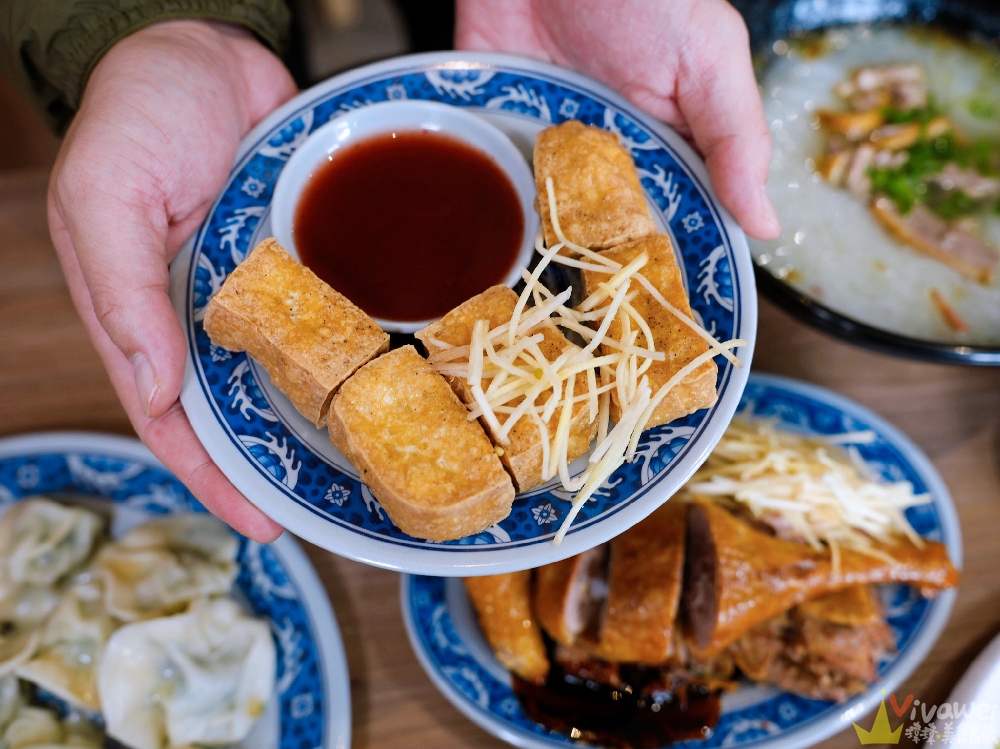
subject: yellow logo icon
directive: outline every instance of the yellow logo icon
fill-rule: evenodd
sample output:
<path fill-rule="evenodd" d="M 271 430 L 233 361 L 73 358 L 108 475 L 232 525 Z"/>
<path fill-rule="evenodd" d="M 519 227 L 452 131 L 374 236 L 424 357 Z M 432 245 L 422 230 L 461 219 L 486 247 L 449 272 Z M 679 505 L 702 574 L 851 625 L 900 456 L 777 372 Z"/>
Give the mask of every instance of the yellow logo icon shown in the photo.
<path fill-rule="evenodd" d="M 893 731 L 888 720 L 885 702 L 883 698 L 871 730 L 866 730 L 857 724 L 853 723 L 855 730 L 862 745 L 883 744 L 898 744 L 900 740 L 903 724 Z"/>

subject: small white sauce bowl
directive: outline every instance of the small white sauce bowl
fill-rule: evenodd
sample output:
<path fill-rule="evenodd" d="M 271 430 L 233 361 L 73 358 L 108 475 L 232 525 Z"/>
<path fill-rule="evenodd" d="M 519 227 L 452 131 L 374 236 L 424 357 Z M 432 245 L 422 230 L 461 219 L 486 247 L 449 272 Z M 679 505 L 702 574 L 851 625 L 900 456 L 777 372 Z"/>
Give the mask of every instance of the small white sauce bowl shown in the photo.
<path fill-rule="evenodd" d="M 512 287 L 521 280 L 519 269 L 529 265 L 540 220 L 533 207 L 536 193 L 533 175 L 524 158 L 506 134 L 482 118 L 463 109 L 428 101 L 394 101 L 375 104 L 345 113 L 313 132 L 288 160 L 277 182 L 271 206 L 271 225 L 276 240 L 298 259 L 299 255 L 295 242 L 295 212 L 302 193 L 318 169 L 334 158 L 337 151 L 377 135 L 403 131 L 431 131 L 454 138 L 486 154 L 507 175 L 518 195 L 524 221 L 524 231 L 519 252 L 503 283 Z M 377 319 L 378 324 L 386 331 L 410 333 L 418 331 L 435 320 L 415 321 L 400 321 Z"/>

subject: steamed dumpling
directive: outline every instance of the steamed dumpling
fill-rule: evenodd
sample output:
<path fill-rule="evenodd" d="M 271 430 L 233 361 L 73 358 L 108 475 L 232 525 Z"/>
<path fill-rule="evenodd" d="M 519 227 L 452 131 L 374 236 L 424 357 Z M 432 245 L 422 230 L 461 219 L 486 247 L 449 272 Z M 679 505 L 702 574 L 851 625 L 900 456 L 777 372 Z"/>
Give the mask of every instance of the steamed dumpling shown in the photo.
<path fill-rule="evenodd" d="M 103 749 L 105 745 L 103 732 L 78 715 L 69 715 L 60 721 L 64 739 L 56 746 L 68 749 Z M 39 746 L 32 749 L 55 749 L 47 746 L 43 747 Z"/>
<path fill-rule="evenodd" d="M 98 554 L 96 568 L 104 577 L 106 588 L 106 607 L 111 615 L 124 621 L 133 621 L 182 612 L 193 600 L 229 592 L 237 572 L 238 540 L 227 527 L 210 515 L 189 513 L 173 515 L 152 521 L 133 529 L 118 541 L 104 546 Z"/>
<path fill-rule="evenodd" d="M 24 585 L 8 589 L 7 594 L 0 598 L 0 677 L 8 675 L 33 655 L 41 639 L 41 625 L 54 610 L 60 601 L 60 593 L 55 587 L 35 585 Z"/>
<path fill-rule="evenodd" d="M 52 612 L 58 604 L 61 596 L 60 590 L 53 586 L 24 586 L 16 589 L 11 595 L 0 598 L 0 623 L 16 622 L 37 624 L 43 622 Z M 6 625 L 0 624 L 0 631 Z"/>
<path fill-rule="evenodd" d="M 17 713 L 23 703 L 19 681 L 16 677 L 11 675 L 0 678 L 0 737 Z"/>
<path fill-rule="evenodd" d="M 72 747 L 78 749 L 100 749 L 103 745 L 103 734 L 78 716 L 69 716 L 61 722 L 54 712 L 44 708 L 26 705 L 17 677 L 10 676 L 0 679 L 0 749 L 55 749 Z"/>
<path fill-rule="evenodd" d="M 4 597 L 13 592 L 12 588 L 23 586 L 52 586 L 81 564 L 90 556 L 97 538 L 103 527 L 103 521 L 97 514 L 80 507 L 65 506 L 44 498 L 40 497 L 17 502 L 7 511 L 0 522 L 0 577 Z"/>
<path fill-rule="evenodd" d="M 40 707 L 24 706 L 20 710 L 0 742 L 1 749 L 102 749 L 104 742 L 101 732 L 79 717 L 70 717 L 61 721 L 53 711 Z"/>
<path fill-rule="evenodd" d="M 57 716 L 51 711 L 41 707 L 22 705 L 4 732 L 0 745 L 5 749 L 22 749 L 28 747 L 49 747 L 62 745 L 64 736 L 61 724 Z"/>
<path fill-rule="evenodd" d="M 104 523 L 98 515 L 83 508 L 66 506 L 39 497 L 21 501 L 10 507 L 0 521 L 0 677 L 9 674 L 30 658 L 41 640 L 40 626 L 59 603 L 61 582 L 90 557 Z"/>
<path fill-rule="evenodd" d="M 38 625 L 13 622 L 2 622 L 3 631 L 0 635 L 0 676 L 6 676 L 14 672 L 18 667 L 31 658 L 36 650 L 41 639 L 41 633 Z"/>
<path fill-rule="evenodd" d="M 59 603 L 60 594 L 55 587 L 36 585 L 23 585 L 8 590 L 6 595 L 0 598 L 0 677 L 10 674 L 33 655 L 41 639 L 41 626 Z"/>
<path fill-rule="evenodd" d="M 98 669 L 98 687 L 108 735 L 135 749 L 160 749 L 197 744 L 226 744 L 243 740 L 262 713 L 273 692 L 276 662 L 275 647 L 267 623 L 248 617 L 232 599 L 199 602 L 189 613 L 125 625 L 111 636 Z"/>
<path fill-rule="evenodd" d="M 70 588 L 41 631 L 41 636 L 37 651 L 32 658 L 18 667 L 16 672 L 19 677 L 34 683 L 61 698 L 73 706 L 96 712 L 100 710 L 96 681 L 96 672 L 104 646 L 115 627 L 104 606 L 102 585 L 99 580 L 82 576 L 80 581 Z"/>

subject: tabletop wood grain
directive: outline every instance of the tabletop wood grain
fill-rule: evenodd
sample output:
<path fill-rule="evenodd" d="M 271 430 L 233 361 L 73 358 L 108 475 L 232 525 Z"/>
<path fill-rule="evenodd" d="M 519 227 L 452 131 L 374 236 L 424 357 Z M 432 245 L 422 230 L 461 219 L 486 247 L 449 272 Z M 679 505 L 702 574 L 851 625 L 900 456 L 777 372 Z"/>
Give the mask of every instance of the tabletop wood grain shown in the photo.
<path fill-rule="evenodd" d="M 873 409 L 906 432 L 932 459 L 951 489 L 962 525 L 965 549 L 963 582 L 949 626 L 925 662 L 908 681 L 902 692 L 932 704 L 941 702 L 977 653 L 1000 629 L 1000 370 L 937 366 L 881 356 L 828 339 L 762 301 L 755 369 L 806 380 L 835 390 Z M 30 172 L 0 177 L 0 433 L 7 435 L 39 430 L 80 429 L 132 434 L 132 430 L 74 311 L 48 238 L 45 217 L 46 173 Z M 359 749 L 428 746 L 442 749 L 504 746 L 461 716 L 429 683 L 408 646 L 398 606 L 398 575 L 342 559 L 306 544 L 307 551 L 329 594 L 342 631 L 350 667 L 354 746 Z M 854 749 L 860 745 L 851 729 L 819 745 L 825 749 Z"/>

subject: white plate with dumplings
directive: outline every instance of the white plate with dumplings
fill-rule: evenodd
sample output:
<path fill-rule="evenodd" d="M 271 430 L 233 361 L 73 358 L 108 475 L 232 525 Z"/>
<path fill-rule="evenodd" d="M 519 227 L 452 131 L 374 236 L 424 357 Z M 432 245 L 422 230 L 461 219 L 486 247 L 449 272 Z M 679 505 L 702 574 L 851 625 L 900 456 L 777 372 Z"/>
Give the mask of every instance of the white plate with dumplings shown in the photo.
<path fill-rule="evenodd" d="M 348 670 L 339 631 L 325 592 L 303 552 L 287 534 L 268 546 L 240 537 L 206 513 L 185 488 L 140 443 L 126 438 L 84 433 L 53 433 L 0 439 L 0 745 L 103 747 L 106 735 L 132 749 L 163 749 L 193 745 L 231 745 L 247 749 L 346 749 L 350 743 L 350 696 Z"/>

